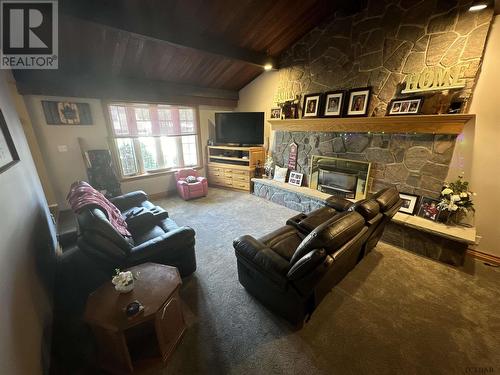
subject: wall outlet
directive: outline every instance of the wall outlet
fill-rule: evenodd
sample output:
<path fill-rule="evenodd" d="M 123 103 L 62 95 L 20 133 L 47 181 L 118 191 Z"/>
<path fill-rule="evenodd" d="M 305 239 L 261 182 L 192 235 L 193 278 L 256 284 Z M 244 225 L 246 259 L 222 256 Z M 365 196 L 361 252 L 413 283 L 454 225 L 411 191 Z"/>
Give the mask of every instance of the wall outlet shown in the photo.
<path fill-rule="evenodd" d="M 68 152 L 68 146 L 66 145 L 58 145 L 57 148 L 60 153 L 67 152 Z"/>

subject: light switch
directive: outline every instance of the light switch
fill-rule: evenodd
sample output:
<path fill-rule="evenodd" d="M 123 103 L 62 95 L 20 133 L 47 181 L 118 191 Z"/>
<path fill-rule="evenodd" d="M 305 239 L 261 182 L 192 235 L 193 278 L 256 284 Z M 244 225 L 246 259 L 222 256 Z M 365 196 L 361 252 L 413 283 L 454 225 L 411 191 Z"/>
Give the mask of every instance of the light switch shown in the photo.
<path fill-rule="evenodd" d="M 66 145 L 58 145 L 57 147 L 59 152 L 68 152 L 68 146 Z"/>

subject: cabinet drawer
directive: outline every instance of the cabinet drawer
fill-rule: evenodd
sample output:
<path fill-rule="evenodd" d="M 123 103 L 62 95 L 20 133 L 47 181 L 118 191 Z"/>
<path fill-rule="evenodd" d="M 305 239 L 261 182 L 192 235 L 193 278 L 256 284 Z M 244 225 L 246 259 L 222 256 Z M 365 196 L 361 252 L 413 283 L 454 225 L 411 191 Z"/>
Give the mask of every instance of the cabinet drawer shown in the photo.
<path fill-rule="evenodd" d="M 225 179 L 223 178 L 222 177 L 209 175 L 209 179 L 210 183 L 215 184 L 220 184 L 224 183 Z"/>
<path fill-rule="evenodd" d="M 249 182 L 249 178 L 248 175 L 243 175 L 235 174 L 237 175 L 233 175 L 233 181 L 244 182 Z"/>
<path fill-rule="evenodd" d="M 219 173 L 223 171 L 223 168 L 215 167 L 208 167 L 209 172 L 219 172 Z"/>
<path fill-rule="evenodd" d="M 248 172 L 244 170 L 240 170 L 234 169 L 233 171 L 232 169 L 233 175 L 243 175 L 248 176 Z"/>
<path fill-rule="evenodd" d="M 250 188 L 250 187 L 249 183 L 238 182 L 234 182 L 233 185 L 234 188 L 245 190 L 249 190 Z"/>
<path fill-rule="evenodd" d="M 209 170 L 209 176 L 221 176 L 224 174 L 219 170 Z"/>

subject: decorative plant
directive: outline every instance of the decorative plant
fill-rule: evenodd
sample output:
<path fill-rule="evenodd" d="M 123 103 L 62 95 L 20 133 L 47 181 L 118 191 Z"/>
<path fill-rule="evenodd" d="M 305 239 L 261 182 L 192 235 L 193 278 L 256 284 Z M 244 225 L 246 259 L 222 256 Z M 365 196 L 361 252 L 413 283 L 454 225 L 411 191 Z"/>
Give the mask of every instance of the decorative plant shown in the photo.
<path fill-rule="evenodd" d="M 120 270 L 119 269 L 115 269 L 116 275 L 112 278 L 112 282 L 116 289 L 119 290 L 121 289 L 125 289 L 131 285 L 134 281 L 134 276 L 132 272 L 130 271 L 120 272 Z"/>
<path fill-rule="evenodd" d="M 274 165 L 274 161 L 271 155 L 267 155 L 264 165 L 264 168 L 267 176 L 270 177 L 272 173 Z"/>
<path fill-rule="evenodd" d="M 449 212 L 449 217 L 457 222 L 458 222 L 460 218 L 466 215 L 467 213 L 475 211 L 472 198 L 475 193 L 472 193 L 469 189 L 469 183 L 463 180 L 463 176 L 459 176 L 456 181 L 449 183 L 445 183 L 444 188 L 441 192 L 441 200 L 437 206 L 440 210 Z"/>

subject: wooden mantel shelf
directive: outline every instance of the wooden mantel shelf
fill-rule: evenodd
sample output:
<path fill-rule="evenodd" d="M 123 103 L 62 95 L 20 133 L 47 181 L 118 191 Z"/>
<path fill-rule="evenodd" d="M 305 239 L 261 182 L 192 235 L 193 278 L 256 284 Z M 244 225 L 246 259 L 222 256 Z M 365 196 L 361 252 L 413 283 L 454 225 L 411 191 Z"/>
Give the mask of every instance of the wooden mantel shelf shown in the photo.
<path fill-rule="evenodd" d="M 386 133 L 410 133 L 443 134 L 461 134 L 466 123 L 475 120 L 475 114 L 445 114 L 441 115 L 420 115 L 398 116 L 372 117 L 330 118 L 295 119 L 279 120 L 269 120 L 272 130 L 279 131 L 298 131 L 333 132 L 342 132 L 365 133 L 369 132 Z"/>

